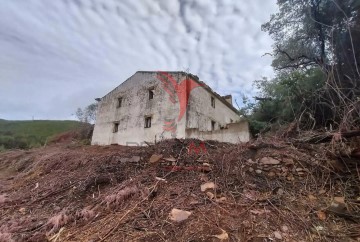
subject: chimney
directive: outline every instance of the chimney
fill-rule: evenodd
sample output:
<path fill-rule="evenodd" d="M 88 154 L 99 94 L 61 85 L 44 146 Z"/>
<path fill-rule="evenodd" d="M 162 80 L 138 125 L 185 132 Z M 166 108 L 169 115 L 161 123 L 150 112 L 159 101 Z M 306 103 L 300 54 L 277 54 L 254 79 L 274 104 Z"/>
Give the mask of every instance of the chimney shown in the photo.
<path fill-rule="evenodd" d="M 222 96 L 226 101 L 232 105 L 232 95 L 225 95 L 227 96 Z"/>

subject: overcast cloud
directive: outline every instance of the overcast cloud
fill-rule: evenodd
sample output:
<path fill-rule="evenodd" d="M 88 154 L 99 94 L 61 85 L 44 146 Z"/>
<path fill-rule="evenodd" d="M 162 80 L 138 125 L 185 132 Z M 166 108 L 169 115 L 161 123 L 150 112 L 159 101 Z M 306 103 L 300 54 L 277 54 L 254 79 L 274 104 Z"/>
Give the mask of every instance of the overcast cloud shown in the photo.
<path fill-rule="evenodd" d="M 189 71 L 198 76 L 217 92 L 224 95 L 230 93 L 239 100 L 242 93 L 249 94 L 254 92 L 251 82 L 264 76 L 273 76 L 270 56 L 261 56 L 270 51 L 272 42 L 268 35 L 261 31 L 261 24 L 267 21 L 272 13 L 277 11 L 275 0 L 124 0 L 0 0 L 0 118 L 9 119 L 48 119 L 69 119 L 77 107 L 82 107 L 93 102 L 95 97 L 101 97 L 139 70 Z"/>

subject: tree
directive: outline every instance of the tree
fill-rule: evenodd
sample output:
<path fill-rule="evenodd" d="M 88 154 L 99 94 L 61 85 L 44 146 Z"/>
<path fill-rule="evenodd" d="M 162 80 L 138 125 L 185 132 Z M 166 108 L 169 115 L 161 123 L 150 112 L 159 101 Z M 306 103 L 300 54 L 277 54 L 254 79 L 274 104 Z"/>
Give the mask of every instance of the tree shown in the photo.
<path fill-rule="evenodd" d="M 84 113 L 82 109 L 80 108 L 77 109 L 75 114 L 78 120 L 82 122 L 86 122 L 84 120 Z"/>
<path fill-rule="evenodd" d="M 77 118 L 80 122 L 89 123 L 94 123 L 96 119 L 96 113 L 98 104 L 97 103 L 93 103 L 84 108 L 85 109 L 78 108 L 75 114 Z"/>
<path fill-rule="evenodd" d="M 96 103 L 92 103 L 94 104 L 91 104 L 85 108 L 85 116 L 86 116 L 89 123 L 94 123 L 96 119 L 96 113 L 98 104 Z"/>
<path fill-rule="evenodd" d="M 352 0 L 278 0 L 278 3 L 280 12 L 272 15 L 270 21 L 262 25 L 262 29 L 270 34 L 275 41 L 273 55 L 274 56 L 273 65 L 276 70 L 281 70 L 285 69 L 290 70 L 301 68 L 302 69 L 309 67 L 318 66 L 324 70 L 328 70 L 328 66 L 337 62 L 338 58 L 337 53 L 333 50 L 338 41 L 342 41 L 338 37 L 345 35 L 349 35 L 349 27 L 353 26 L 356 22 L 358 11 Z"/>
<path fill-rule="evenodd" d="M 255 120 L 256 128 L 265 128 L 264 123 L 277 123 L 282 124 L 291 122 L 297 119 L 303 126 L 312 127 L 316 123 L 321 121 L 316 120 L 316 117 L 328 118 L 321 113 L 318 114 L 319 110 L 318 106 L 321 101 L 321 96 L 322 88 L 325 82 L 326 77 L 322 71 L 318 68 L 314 68 L 304 71 L 295 71 L 288 74 L 283 73 L 272 79 L 263 78 L 262 80 L 255 81 L 255 85 L 260 92 L 259 93 L 260 97 L 255 97 L 257 103 L 252 107 L 251 120 Z M 310 120 L 311 122 L 305 121 Z"/>
<path fill-rule="evenodd" d="M 305 73 L 310 70 L 321 70 L 325 76 L 325 82 L 323 78 L 318 79 L 319 84 L 314 92 L 317 96 L 315 102 L 312 95 L 301 98 L 301 104 L 311 103 L 306 113 L 314 119 L 317 125 L 325 126 L 329 124 L 336 126 L 340 129 L 348 129 L 355 124 L 359 123 L 360 109 L 360 100 L 356 97 L 360 96 L 360 75 L 359 71 L 360 53 L 360 35 L 357 30 L 360 26 L 360 14 L 358 1 L 350 0 L 278 0 L 279 12 L 272 15 L 270 21 L 262 25 L 262 29 L 270 34 L 274 41 L 273 52 L 269 54 L 274 57 L 272 65 L 277 72 L 277 79 L 287 80 L 288 87 L 293 86 L 291 98 L 299 99 L 298 91 L 303 91 L 303 87 L 298 87 L 296 75 Z M 274 82 L 267 83 L 281 89 L 274 92 L 281 92 L 282 84 Z M 295 107 L 294 118 L 299 116 L 304 110 L 300 109 L 298 114 Z M 272 102 L 279 101 L 278 96 Z M 270 87 L 264 83 L 264 88 Z"/>

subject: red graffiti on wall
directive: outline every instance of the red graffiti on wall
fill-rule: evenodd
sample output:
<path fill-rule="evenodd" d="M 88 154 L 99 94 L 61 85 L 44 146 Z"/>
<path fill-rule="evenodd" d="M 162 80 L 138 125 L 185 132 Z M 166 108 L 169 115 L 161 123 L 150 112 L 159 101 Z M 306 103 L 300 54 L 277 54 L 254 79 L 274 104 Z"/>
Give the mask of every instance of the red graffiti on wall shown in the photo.
<path fill-rule="evenodd" d="M 159 71 L 157 74 L 157 78 L 161 81 L 163 89 L 167 92 L 169 96 L 169 100 L 175 105 L 177 99 L 179 103 L 179 113 L 177 119 L 175 118 L 166 119 L 164 122 L 163 130 L 175 133 L 177 128 L 177 123 L 181 120 L 184 115 L 186 111 L 191 91 L 196 88 L 201 86 L 201 84 L 195 81 L 189 77 L 185 79 L 178 83 L 172 75 L 166 72 Z"/>

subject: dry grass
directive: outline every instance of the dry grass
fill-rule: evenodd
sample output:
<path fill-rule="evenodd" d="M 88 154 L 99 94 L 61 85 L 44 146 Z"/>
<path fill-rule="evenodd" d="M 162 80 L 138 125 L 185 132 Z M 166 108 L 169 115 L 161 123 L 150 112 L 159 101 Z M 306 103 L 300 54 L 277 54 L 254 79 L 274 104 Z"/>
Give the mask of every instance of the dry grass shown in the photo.
<path fill-rule="evenodd" d="M 67 224 L 72 221 L 72 220 L 71 216 L 67 215 L 66 210 L 63 210 L 63 211 L 56 215 L 50 218 L 46 224 L 47 227 L 52 229 L 47 233 L 48 235 L 52 234 L 56 232 L 63 226 Z"/>
<path fill-rule="evenodd" d="M 139 188 L 135 185 L 130 185 L 132 186 L 128 186 L 118 191 L 113 194 L 108 195 L 104 198 L 104 202 L 105 202 L 108 208 L 113 207 L 119 206 L 120 205 L 126 200 L 132 196 L 136 194 L 139 194 L 140 192 Z"/>
<path fill-rule="evenodd" d="M 214 236 L 227 232 L 230 241 L 259 241 L 274 239 L 279 233 L 286 241 L 350 241 L 357 238 L 359 206 L 358 199 L 359 166 L 351 158 L 337 159 L 332 152 L 332 146 L 344 141 L 336 140 L 331 144 L 311 145 L 299 148 L 277 138 L 263 139 L 255 143 L 243 145 L 233 145 L 214 142 L 207 144 L 208 153 L 199 155 L 183 152 L 191 141 L 171 140 L 149 147 L 116 147 L 46 148 L 33 153 L 34 159 L 33 169 L 38 175 L 27 179 L 17 191 L 12 187 L 24 179 L 23 173 L 19 173 L 1 192 L 14 190 L 8 195 L 16 202 L 1 207 L 0 223 L 10 227 L 0 231 L 10 233 L 15 241 L 28 240 L 37 233 L 47 235 L 59 233 L 63 241 L 219 241 Z M 200 161 L 209 163 L 212 170 L 206 173 L 190 170 L 171 172 L 163 167 L 166 163 L 149 164 L 148 161 L 153 154 L 161 154 L 165 157 L 175 157 L 178 166 L 196 166 Z M 193 212 L 189 218 L 179 223 L 169 220 L 169 213 L 174 208 Z M 335 197 L 343 197 L 346 204 L 343 214 L 335 214 L 328 209 Z M 81 189 L 89 177 L 110 177 L 112 182 L 94 185 L 91 189 Z M 206 193 L 201 191 L 201 185 L 207 182 L 214 182 L 215 186 L 210 190 L 216 198 L 226 197 L 222 201 L 209 198 Z M 138 163 L 123 163 L 119 161 L 121 157 L 131 157 L 136 155 L 142 157 Z M 271 157 L 281 162 L 276 165 L 264 165 L 259 161 L 264 157 Z M 343 170 L 330 161 L 342 162 Z M 25 215 L 18 211 L 23 207 L 27 209 Z M 34 189 L 36 183 L 40 184 L 38 188 Z"/>
<path fill-rule="evenodd" d="M 0 205 L 4 203 L 8 200 L 8 198 L 6 194 L 1 194 L 0 197 Z"/>
<path fill-rule="evenodd" d="M 83 220 L 88 221 L 92 219 L 96 216 L 96 212 L 94 210 L 96 209 L 92 209 L 92 206 L 89 206 L 82 209 L 82 210 L 78 212 L 76 217 L 79 219 L 85 219 Z"/>
<path fill-rule="evenodd" d="M 4 233 L 0 232 L 0 242 L 14 242 L 16 241 L 12 239 L 12 235 L 9 233 Z"/>

